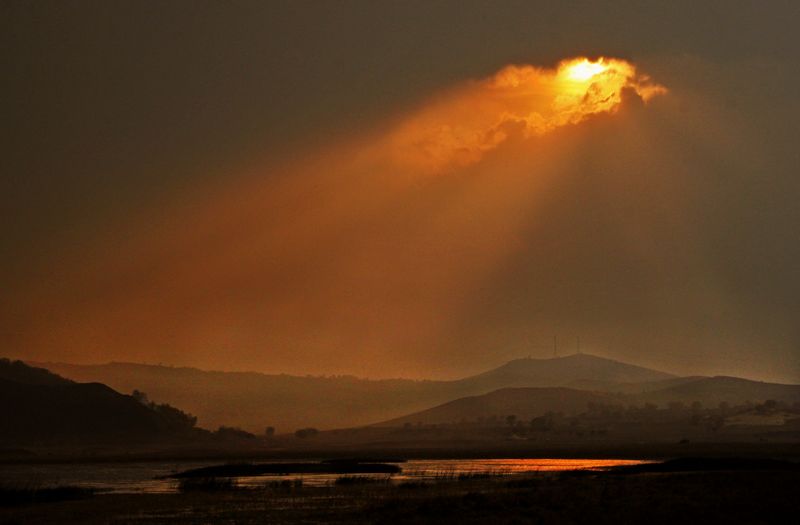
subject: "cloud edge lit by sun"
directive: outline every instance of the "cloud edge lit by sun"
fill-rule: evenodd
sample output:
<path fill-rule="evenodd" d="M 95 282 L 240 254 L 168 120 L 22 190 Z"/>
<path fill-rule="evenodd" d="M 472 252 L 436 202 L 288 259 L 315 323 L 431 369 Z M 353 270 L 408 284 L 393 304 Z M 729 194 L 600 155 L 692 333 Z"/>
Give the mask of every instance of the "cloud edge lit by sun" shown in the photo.
<path fill-rule="evenodd" d="M 405 118 L 390 135 L 389 140 L 392 158 L 400 165 L 407 165 L 435 173 L 451 167 L 465 166 L 476 163 L 487 153 L 517 134 L 526 139 L 545 134 L 563 126 L 577 124 L 597 114 L 616 112 L 622 104 L 625 90 L 634 93 L 645 103 L 668 92 L 666 87 L 655 82 L 647 75 L 639 73 L 635 65 L 629 61 L 602 56 L 595 59 L 576 57 L 562 60 L 553 68 L 544 68 L 531 65 L 507 65 L 483 80 L 469 82 L 448 92 L 446 96 L 422 106 Z"/>

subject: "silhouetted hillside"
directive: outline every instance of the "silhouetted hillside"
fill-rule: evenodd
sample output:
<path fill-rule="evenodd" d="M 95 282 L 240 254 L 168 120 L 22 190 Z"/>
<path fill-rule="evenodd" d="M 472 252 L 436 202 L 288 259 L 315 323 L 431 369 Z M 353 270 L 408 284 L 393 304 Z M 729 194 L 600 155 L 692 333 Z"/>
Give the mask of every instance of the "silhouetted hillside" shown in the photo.
<path fill-rule="evenodd" d="M 673 375 L 590 355 L 583 354 L 553 359 L 522 359 L 513 361 L 483 374 L 455 381 L 370 380 L 346 376 L 328 377 L 304 377 L 243 372 L 211 372 L 194 369 L 123 363 L 112 363 L 104 365 L 75 365 L 52 363 L 41 365 L 78 381 L 101 381 L 124 393 L 139 388 L 156 398 L 197 413 L 199 425 L 209 428 L 225 425 L 239 426 L 251 431 L 261 433 L 267 425 L 277 427 L 278 432 L 290 432 L 305 427 L 330 428 L 371 424 L 428 408 L 461 397 L 481 394 L 508 387 L 571 387 L 582 381 L 595 381 L 594 390 L 625 391 L 628 385 L 643 381 L 667 381 L 673 379 Z"/>
<path fill-rule="evenodd" d="M 146 405 L 130 396 L 120 394 L 109 387 L 98 383 L 74 383 L 44 370 L 30 367 L 20 362 L 11 362 L 5 359 L 0 362 L 0 405 L 4 407 L 3 423 L 0 427 L 0 443 L 7 445 L 81 445 L 141 442 L 148 442 L 188 435 L 192 430 L 194 419 L 178 410 L 164 405 Z"/>
<path fill-rule="evenodd" d="M 0 380 L 14 381 L 18 383 L 33 385 L 66 385 L 74 383 L 44 368 L 39 368 L 30 366 L 20 361 L 13 361 L 6 358 L 0 358 Z"/>

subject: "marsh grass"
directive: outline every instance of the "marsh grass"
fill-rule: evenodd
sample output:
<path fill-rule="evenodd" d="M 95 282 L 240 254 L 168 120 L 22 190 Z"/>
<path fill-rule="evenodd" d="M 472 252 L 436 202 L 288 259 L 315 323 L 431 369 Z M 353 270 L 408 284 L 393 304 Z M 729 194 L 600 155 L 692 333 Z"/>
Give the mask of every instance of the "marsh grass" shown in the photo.
<path fill-rule="evenodd" d="M 501 468 L 487 470 L 483 469 L 470 472 L 459 472 L 452 468 L 450 469 L 438 470 L 427 476 L 423 475 L 421 477 L 428 477 L 432 481 L 436 483 L 444 483 L 458 481 L 486 480 L 505 477 L 512 473 L 510 470 Z"/>

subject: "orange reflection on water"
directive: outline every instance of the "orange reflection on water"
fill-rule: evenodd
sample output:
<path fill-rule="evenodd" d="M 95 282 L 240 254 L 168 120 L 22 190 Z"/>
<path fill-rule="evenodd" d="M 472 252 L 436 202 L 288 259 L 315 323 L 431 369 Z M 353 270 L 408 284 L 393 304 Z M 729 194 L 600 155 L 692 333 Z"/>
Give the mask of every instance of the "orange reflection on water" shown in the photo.
<path fill-rule="evenodd" d="M 653 463 L 647 460 L 611 459 L 582 459 L 530 458 L 526 459 L 518 458 L 510 459 L 477 459 L 455 460 L 416 460 L 410 461 L 403 465 L 403 475 L 415 478 L 426 478 L 445 477 L 450 475 L 457 476 L 464 474 L 510 474 L 538 472 L 585 470 L 598 470 L 612 467 Z"/>

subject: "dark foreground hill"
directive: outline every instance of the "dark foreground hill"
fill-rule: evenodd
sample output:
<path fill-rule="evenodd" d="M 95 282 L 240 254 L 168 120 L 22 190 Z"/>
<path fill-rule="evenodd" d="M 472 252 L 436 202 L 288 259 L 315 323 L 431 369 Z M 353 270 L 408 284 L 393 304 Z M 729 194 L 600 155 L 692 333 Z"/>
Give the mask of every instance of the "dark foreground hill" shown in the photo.
<path fill-rule="evenodd" d="M 186 437 L 192 433 L 195 419 L 176 409 L 163 405 L 145 404 L 130 396 L 121 394 L 101 383 L 75 383 L 47 371 L 0 358 L 0 405 L 4 407 L 2 424 L 0 428 L 0 442 L 3 446 L 70 445 L 115 444 L 149 442 Z"/>
<path fill-rule="evenodd" d="M 97 365 L 77 365 L 58 363 L 45 363 L 40 365 L 74 380 L 103 382 L 122 392 L 140 389 L 152 397 L 186 409 L 197 415 L 199 425 L 209 428 L 231 424 L 259 434 L 268 426 L 275 426 L 280 433 L 310 426 L 321 429 L 365 425 L 419 411 L 461 397 L 482 394 L 507 387 L 571 387 L 591 383 L 594 390 L 614 392 L 634 388 L 645 382 L 676 380 L 673 375 L 586 354 L 579 354 L 560 358 L 515 360 L 489 372 L 455 381 L 371 380 L 347 376 L 325 377 L 274 375 L 246 372 L 212 372 L 195 369 L 124 363 Z"/>

